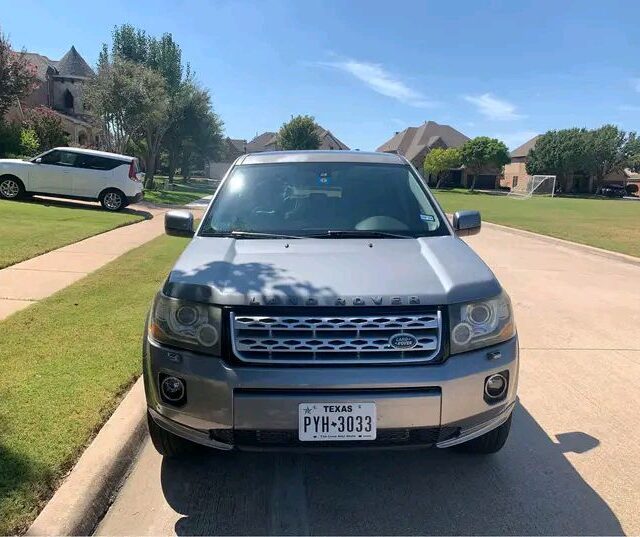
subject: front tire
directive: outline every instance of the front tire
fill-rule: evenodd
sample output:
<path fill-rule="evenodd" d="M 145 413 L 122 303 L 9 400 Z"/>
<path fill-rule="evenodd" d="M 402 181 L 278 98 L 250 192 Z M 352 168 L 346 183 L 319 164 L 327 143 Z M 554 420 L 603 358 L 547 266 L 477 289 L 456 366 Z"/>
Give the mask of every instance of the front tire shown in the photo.
<path fill-rule="evenodd" d="M 112 212 L 116 212 L 122 210 L 126 206 L 127 202 L 126 196 L 119 190 L 115 189 L 109 189 L 102 192 L 99 199 L 103 208 L 108 211 Z"/>
<path fill-rule="evenodd" d="M 161 427 L 154 421 L 149 412 L 147 412 L 147 418 L 149 434 L 153 444 L 158 453 L 164 457 L 171 458 L 179 458 L 193 452 L 195 444 L 176 435 L 167 431 Z"/>
<path fill-rule="evenodd" d="M 14 176 L 10 175 L 6 175 L 1 177 L 0 178 L 0 198 L 10 200 L 15 200 L 24 197 L 25 193 L 25 188 L 21 180 Z"/>
<path fill-rule="evenodd" d="M 458 450 L 465 453 L 480 454 L 492 454 L 498 452 L 505 444 L 509 435 L 512 419 L 511 414 L 508 419 L 500 426 L 478 437 L 457 446 Z"/>

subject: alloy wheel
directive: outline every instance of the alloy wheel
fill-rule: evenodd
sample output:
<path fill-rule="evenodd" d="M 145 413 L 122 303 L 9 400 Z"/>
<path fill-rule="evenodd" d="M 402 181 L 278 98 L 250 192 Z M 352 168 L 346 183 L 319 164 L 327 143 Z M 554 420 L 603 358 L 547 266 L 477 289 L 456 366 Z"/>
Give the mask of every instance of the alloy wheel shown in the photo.
<path fill-rule="evenodd" d="M 122 203 L 122 197 L 118 193 L 114 192 L 108 192 L 104 197 L 104 204 L 107 209 L 112 210 L 117 210 L 121 207 Z"/>
<path fill-rule="evenodd" d="M 20 186 L 15 180 L 11 179 L 5 179 L 0 185 L 0 193 L 3 197 L 8 198 L 16 198 L 20 191 Z"/>

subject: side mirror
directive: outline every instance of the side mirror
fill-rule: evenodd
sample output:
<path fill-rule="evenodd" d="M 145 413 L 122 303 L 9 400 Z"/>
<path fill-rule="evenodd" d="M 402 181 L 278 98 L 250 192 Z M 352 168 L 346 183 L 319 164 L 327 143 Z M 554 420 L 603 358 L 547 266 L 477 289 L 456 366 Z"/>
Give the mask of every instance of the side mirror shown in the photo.
<path fill-rule="evenodd" d="M 194 233 L 193 225 L 194 219 L 192 212 L 181 210 L 175 210 L 173 211 L 168 211 L 165 215 L 165 231 L 167 235 L 185 237 L 192 237 Z"/>
<path fill-rule="evenodd" d="M 34 161 L 36 164 L 41 164 L 42 161 L 41 157 L 36 158 Z"/>
<path fill-rule="evenodd" d="M 481 228 L 481 217 L 479 211 L 459 211 L 453 214 L 453 228 L 458 236 L 465 236 L 474 235 L 480 232 Z"/>

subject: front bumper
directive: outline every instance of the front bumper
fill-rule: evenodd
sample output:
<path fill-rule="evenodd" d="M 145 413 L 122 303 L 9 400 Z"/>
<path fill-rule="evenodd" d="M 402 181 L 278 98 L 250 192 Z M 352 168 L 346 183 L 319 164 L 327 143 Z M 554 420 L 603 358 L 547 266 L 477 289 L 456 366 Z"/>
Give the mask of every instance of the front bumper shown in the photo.
<path fill-rule="evenodd" d="M 504 423 L 510 415 L 515 404 L 518 379 L 518 348 L 517 337 L 498 345 L 450 357 L 444 363 L 427 365 L 336 367 L 232 367 L 222 360 L 181 350 L 174 350 L 147 339 L 144 354 L 144 380 L 149 412 L 158 425 L 175 434 L 200 444 L 222 449 L 242 448 L 257 449 L 292 447 L 315 448 L 338 448 L 401 447 L 413 445 L 447 447 L 475 438 Z M 314 402 L 364 401 L 375 401 L 378 411 L 377 420 L 378 440 L 369 442 L 297 442 L 298 404 Z M 158 380 L 161 374 L 175 375 L 185 380 L 187 388 L 187 401 L 181 408 L 165 404 L 158 394 Z M 484 380 L 492 373 L 509 371 L 509 386 L 505 399 L 492 405 L 484 400 Z"/>

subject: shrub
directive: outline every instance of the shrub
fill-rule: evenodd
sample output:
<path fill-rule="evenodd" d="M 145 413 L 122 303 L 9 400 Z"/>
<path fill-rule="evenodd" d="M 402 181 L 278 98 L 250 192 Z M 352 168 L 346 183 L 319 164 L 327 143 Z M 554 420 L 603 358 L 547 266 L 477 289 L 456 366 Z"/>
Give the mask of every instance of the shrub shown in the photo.
<path fill-rule="evenodd" d="M 41 150 L 47 150 L 57 146 L 63 146 L 68 144 L 68 137 L 64 130 L 60 116 L 52 110 L 44 106 L 40 106 L 36 108 L 27 110 L 25 125 L 36 133 Z"/>
<path fill-rule="evenodd" d="M 13 123 L 5 123 L 0 120 L 0 157 L 5 157 L 17 154 L 21 152 L 21 129 L 20 125 Z"/>
<path fill-rule="evenodd" d="M 21 151 L 23 155 L 31 156 L 35 156 L 38 152 L 40 147 L 39 141 L 36 133 L 33 129 L 27 128 L 23 128 L 20 133 L 20 145 Z"/>

